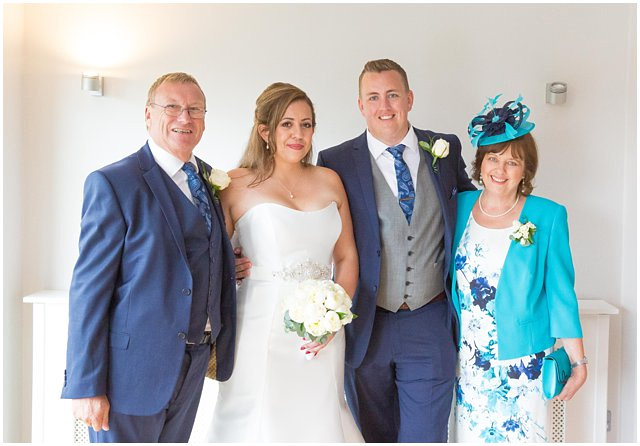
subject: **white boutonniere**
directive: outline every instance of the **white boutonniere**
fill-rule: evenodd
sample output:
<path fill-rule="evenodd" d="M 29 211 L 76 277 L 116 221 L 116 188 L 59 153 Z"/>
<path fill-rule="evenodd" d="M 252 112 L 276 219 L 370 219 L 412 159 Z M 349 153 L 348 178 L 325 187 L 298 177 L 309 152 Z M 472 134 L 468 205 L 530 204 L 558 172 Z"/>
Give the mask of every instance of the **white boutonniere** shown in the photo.
<path fill-rule="evenodd" d="M 517 220 L 513 220 L 512 232 L 508 238 L 520 244 L 525 247 L 533 244 L 533 236 L 537 229 L 535 225 L 531 222 L 525 220 L 525 224 Z"/>
<path fill-rule="evenodd" d="M 204 178 L 207 184 L 210 188 L 216 200 L 220 199 L 219 198 L 219 192 L 229 186 L 231 180 L 229 176 L 225 171 L 213 168 L 208 172 L 206 168 L 201 164 L 200 167 Z"/>
<path fill-rule="evenodd" d="M 438 167 L 436 163 L 440 159 L 447 157 L 449 154 L 449 142 L 442 138 L 438 138 L 437 140 L 430 138 L 429 142 L 419 141 L 419 146 L 424 150 L 430 153 L 433 157 L 432 168 L 435 173 L 438 173 Z"/>

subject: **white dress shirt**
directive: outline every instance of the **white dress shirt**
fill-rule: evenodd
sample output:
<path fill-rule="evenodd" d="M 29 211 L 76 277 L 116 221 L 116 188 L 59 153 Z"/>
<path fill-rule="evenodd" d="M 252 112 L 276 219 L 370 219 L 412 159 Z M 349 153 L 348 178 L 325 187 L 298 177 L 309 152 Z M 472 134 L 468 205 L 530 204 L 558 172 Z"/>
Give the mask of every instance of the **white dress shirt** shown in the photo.
<path fill-rule="evenodd" d="M 191 202 L 193 203 L 193 198 L 187 182 L 187 175 L 182 169 L 184 162 L 177 158 L 173 155 L 159 146 L 150 136 L 148 139 L 148 143 L 154 159 L 161 169 L 168 175 Z M 189 162 L 191 162 L 195 167 L 196 172 L 199 172 L 199 167 L 195 157 L 192 152 Z"/>
<path fill-rule="evenodd" d="M 377 139 L 367 130 L 367 142 L 369 150 L 390 188 L 394 196 L 398 197 L 398 189 L 394 158 L 392 154 L 386 150 L 389 146 Z M 405 145 L 406 147 L 403 153 L 403 158 L 409 169 L 415 190 L 420 159 L 419 148 L 417 136 L 413 129 L 410 125 L 408 132 L 400 143 Z"/>

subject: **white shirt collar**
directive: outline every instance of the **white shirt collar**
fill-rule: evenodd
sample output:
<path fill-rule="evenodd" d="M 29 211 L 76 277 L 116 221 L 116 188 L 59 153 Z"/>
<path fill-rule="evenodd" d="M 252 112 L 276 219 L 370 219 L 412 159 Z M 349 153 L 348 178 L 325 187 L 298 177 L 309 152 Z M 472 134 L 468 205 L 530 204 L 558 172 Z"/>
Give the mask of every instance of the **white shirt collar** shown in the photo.
<path fill-rule="evenodd" d="M 377 139 L 372 135 L 367 128 L 367 142 L 369 150 L 375 160 L 387 151 L 386 150 L 389 146 Z M 404 144 L 408 150 L 418 153 L 418 142 L 417 135 L 410 124 L 407 133 L 403 139 L 399 144 Z"/>
<path fill-rule="evenodd" d="M 149 136 L 148 141 L 147 140 L 149 147 L 156 162 L 170 178 L 173 178 L 176 173 L 180 172 L 184 164 L 184 162 L 162 148 Z M 195 165 L 196 172 L 199 172 L 199 167 L 193 152 L 189 161 L 190 162 Z"/>

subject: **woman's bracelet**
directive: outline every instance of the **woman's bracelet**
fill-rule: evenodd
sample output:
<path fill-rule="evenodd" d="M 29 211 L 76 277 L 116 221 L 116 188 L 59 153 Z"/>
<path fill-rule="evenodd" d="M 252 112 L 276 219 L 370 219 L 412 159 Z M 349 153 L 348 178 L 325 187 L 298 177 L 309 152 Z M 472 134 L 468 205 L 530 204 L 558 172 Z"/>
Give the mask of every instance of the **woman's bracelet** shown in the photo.
<path fill-rule="evenodd" d="M 585 356 L 581 359 L 579 359 L 572 363 L 571 366 L 572 369 L 582 365 L 584 365 L 588 364 L 588 360 L 586 356 Z"/>

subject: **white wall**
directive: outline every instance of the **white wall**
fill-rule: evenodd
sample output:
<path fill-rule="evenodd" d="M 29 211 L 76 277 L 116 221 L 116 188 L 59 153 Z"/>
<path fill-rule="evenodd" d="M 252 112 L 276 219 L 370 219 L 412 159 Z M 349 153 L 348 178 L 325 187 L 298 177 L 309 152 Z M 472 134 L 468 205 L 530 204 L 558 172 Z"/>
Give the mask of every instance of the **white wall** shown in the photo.
<path fill-rule="evenodd" d="M 21 362 L 20 351 L 10 347 L 21 318 L 21 296 L 43 288 L 67 289 L 76 257 L 83 180 L 90 171 L 129 154 L 145 143 L 143 109 L 147 88 L 160 73 L 183 70 L 196 75 L 208 97 L 207 129 L 197 153 L 221 169 L 235 167 L 248 136 L 256 97 L 270 82 L 287 81 L 304 88 L 315 103 L 319 123 L 314 147 L 325 148 L 361 133 L 365 125 L 356 107 L 357 77 L 365 61 L 388 56 L 406 68 L 416 99 L 410 119 L 416 126 L 459 134 L 463 142 L 465 160 L 474 154 L 465 136 L 468 120 L 481 109 L 487 97 L 503 91 L 506 100 L 521 93 L 532 110 L 541 159 L 536 192 L 568 206 L 578 294 L 582 298 L 603 299 L 621 308 L 621 315 L 613 320 L 609 409 L 614 413 L 610 441 L 636 441 L 636 400 L 622 395 L 636 395 L 636 70 L 636 5 L 563 4 L 515 5 L 418 4 L 392 5 L 170 5 L 29 5 L 5 7 L 4 202 L 21 210 L 4 216 L 4 251 L 5 441 L 28 440 L 28 423 L 7 415 L 7 407 L 28 406 L 27 394 L 7 387 L 8 379 L 30 372 Z M 91 97 L 80 90 L 80 71 L 94 68 L 106 77 L 104 98 Z M 545 83 L 555 80 L 569 82 L 567 104 L 555 107 L 544 103 Z M 29 339 L 29 324 L 25 324 L 21 337 Z M 15 176 L 16 165 L 24 175 L 22 180 Z M 19 201 L 14 191 L 22 184 Z M 7 274 L 21 279 L 7 281 Z"/>
<path fill-rule="evenodd" d="M 30 372 L 31 368 L 30 345 L 30 316 L 22 304 L 22 266 L 23 258 L 21 250 L 23 214 L 24 209 L 19 191 L 23 190 L 27 183 L 20 174 L 25 167 L 23 160 L 23 123 L 22 66 L 24 58 L 23 29 L 23 7 L 19 5 L 3 5 L 4 14 L 3 27 L 4 34 L 3 49 L 3 196 L 3 293 L 2 311 L 3 369 L 2 390 L 3 394 L 2 417 L 2 439 L 16 441 L 24 437 L 23 433 L 30 430 Z"/>

